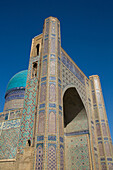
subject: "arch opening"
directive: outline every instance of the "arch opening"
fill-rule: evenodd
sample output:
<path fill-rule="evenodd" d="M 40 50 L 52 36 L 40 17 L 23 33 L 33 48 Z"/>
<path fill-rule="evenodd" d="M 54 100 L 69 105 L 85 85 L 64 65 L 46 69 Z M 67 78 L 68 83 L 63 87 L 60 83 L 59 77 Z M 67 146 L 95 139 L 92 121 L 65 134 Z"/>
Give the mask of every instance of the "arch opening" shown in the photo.
<path fill-rule="evenodd" d="M 85 169 L 87 164 L 88 169 L 90 169 L 89 148 L 90 148 L 89 143 L 89 131 L 87 114 L 83 103 L 75 87 L 69 87 L 65 92 L 63 98 L 63 107 L 64 125 L 64 129 L 65 147 L 65 153 L 66 167 L 71 170 L 72 169 L 81 169 L 81 165 L 82 164 L 82 168 Z M 80 165 L 80 161 L 81 163 Z M 82 158 L 84 159 L 81 159 Z"/>
<path fill-rule="evenodd" d="M 77 91 L 74 87 L 70 87 L 72 88 L 68 88 L 65 93 L 63 97 L 63 105 L 64 121 L 64 127 L 66 127 L 83 109 L 83 108 L 85 109 L 81 99 Z"/>

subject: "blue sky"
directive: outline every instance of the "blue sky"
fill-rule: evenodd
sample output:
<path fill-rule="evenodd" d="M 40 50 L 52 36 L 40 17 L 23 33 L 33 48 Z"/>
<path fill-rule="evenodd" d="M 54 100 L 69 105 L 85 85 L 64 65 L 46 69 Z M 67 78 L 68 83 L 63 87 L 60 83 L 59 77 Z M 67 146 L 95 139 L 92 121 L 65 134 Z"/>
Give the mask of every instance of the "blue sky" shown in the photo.
<path fill-rule="evenodd" d="M 40 1 L 32 0 L 18 0 L 20 1 L 10 0 L 11 1 L 5 0 L 7 1 L 0 1 L 0 81 L 0 112 L 3 112 L 4 98 L 5 92 L 7 84 L 11 77 L 16 73 L 22 70 L 27 69 L 28 65 L 30 50 L 31 42 L 32 38 L 42 32 L 44 19 L 50 16 L 56 17 L 60 20 L 61 24 L 61 42 L 62 46 L 80 68 L 85 73 L 87 77 L 94 74 L 98 74 L 100 77 L 103 92 L 105 103 L 112 138 L 113 140 L 113 84 L 113 31 L 113 0 L 97 0 L 91 1 L 83 0 L 75 1 L 77 0 L 63 1 L 59 0 L 55 1 L 49 0 Z"/>

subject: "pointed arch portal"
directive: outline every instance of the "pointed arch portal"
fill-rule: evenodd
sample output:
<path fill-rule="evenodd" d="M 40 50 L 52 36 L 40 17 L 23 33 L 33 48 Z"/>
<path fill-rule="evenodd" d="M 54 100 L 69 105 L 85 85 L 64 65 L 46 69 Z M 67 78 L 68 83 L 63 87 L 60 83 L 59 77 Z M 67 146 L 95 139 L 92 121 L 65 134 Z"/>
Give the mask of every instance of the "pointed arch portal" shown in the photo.
<path fill-rule="evenodd" d="M 63 105 L 64 123 L 65 142 L 65 160 L 67 169 L 81 169 L 88 168 L 88 166 L 90 170 L 90 156 L 89 135 L 88 120 L 85 108 L 81 99 L 76 89 L 77 88 L 71 87 L 65 91 L 63 98 Z"/>

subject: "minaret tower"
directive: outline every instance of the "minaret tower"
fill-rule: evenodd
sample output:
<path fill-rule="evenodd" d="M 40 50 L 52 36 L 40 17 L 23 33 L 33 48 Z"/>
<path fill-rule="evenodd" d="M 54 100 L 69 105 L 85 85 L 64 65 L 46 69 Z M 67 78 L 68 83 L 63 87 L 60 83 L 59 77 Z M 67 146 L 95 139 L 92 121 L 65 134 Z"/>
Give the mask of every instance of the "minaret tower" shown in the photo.
<path fill-rule="evenodd" d="M 112 146 L 111 137 L 109 129 L 107 117 L 104 103 L 102 91 L 99 76 L 97 75 L 92 75 L 94 76 L 90 76 L 91 88 L 93 101 L 93 105 L 94 121 L 96 125 L 96 134 L 97 138 L 96 139 L 98 144 L 99 156 L 99 160 L 101 165 L 101 169 L 112 169 L 113 162 L 112 161 Z"/>
<path fill-rule="evenodd" d="M 63 116 L 62 109 L 63 109 L 61 97 L 62 96 L 61 83 L 61 70 L 60 66 L 61 50 L 60 26 L 60 21 L 56 18 L 50 17 L 46 19 L 45 18 L 43 33 L 43 43 L 42 47 L 41 64 L 40 82 L 39 87 L 39 93 L 37 117 L 37 126 L 36 139 L 36 149 L 37 147 L 36 154 L 36 169 L 40 168 L 49 169 L 64 169 L 64 146 L 63 144 L 64 140 L 63 135 L 64 137 L 63 126 Z"/>

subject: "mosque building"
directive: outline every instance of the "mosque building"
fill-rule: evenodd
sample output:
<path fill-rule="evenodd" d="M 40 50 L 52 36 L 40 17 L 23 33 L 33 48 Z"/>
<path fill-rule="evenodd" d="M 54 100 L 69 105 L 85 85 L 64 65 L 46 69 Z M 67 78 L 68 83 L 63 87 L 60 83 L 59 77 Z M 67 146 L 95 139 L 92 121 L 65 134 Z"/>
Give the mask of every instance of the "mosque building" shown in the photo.
<path fill-rule="evenodd" d="M 4 109 L 2 113 L 0 113 L 0 170 L 113 170 L 113 160 L 112 143 L 103 97 L 99 76 L 97 75 L 93 75 L 88 78 L 74 62 L 61 46 L 60 21 L 56 18 L 50 17 L 44 20 L 43 33 L 33 38 L 32 40 L 30 56 L 28 70 L 24 70 L 14 75 L 9 82 L 6 88 Z"/>

